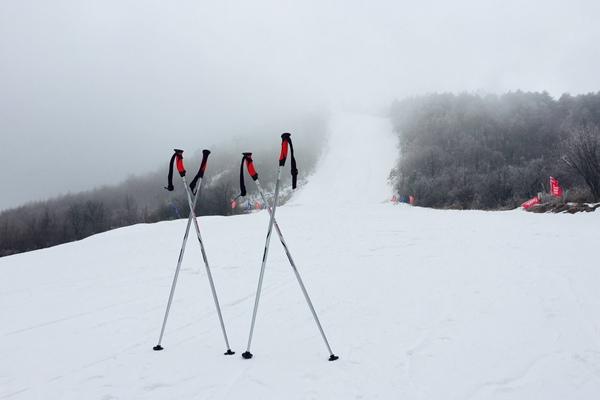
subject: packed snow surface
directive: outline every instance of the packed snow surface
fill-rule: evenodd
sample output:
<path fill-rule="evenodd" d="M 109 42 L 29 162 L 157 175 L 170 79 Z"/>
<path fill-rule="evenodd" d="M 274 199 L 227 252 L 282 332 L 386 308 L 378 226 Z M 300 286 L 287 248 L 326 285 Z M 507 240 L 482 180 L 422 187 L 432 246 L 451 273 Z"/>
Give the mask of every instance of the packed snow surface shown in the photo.
<path fill-rule="evenodd" d="M 331 192 L 320 174 L 335 180 L 335 157 L 346 157 L 330 143 L 330 151 L 297 200 L 277 210 L 278 219 L 338 360 L 328 363 L 328 354 L 276 236 L 273 240 L 252 348 L 253 360 L 243 360 L 268 218 L 267 212 L 231 217 L 204 217 L 199 219 L 234 354 L 227 357 L 197 242 L 190 240 L 161 352 L 154 352 L 186 220 L 123 228 L 70 244 L 0 259 L 0 399 L 547 399 L 599 399 L 600 389 L 600 276 L 598 261 L 599 213 L 571 215 L 535 215 L 519 211 L 499 212 L 442 211 L 384 204 L 388 166 L 365 180 L 370 168 L 362 168 L 361 182 L 348 181 L 344 165 L 337 168 L 339 179 L 349 183 Z M 367 142 L 353 136 L 341 144 L 358 160 L 363 151 L 375 158 L 380 145 L 381 159 L 390 164 L 390 133 L 384 120 L 356 116 L 362 131 L 371 135 Z M 357 191 L 357 198 L 347 202 L 342 192 Z M 364 186 L 384 199 L 359 193 Z M 336 201 L 321 201 L 326 192 Z M 335 126 L 353 126 L 340 121 Z"/>

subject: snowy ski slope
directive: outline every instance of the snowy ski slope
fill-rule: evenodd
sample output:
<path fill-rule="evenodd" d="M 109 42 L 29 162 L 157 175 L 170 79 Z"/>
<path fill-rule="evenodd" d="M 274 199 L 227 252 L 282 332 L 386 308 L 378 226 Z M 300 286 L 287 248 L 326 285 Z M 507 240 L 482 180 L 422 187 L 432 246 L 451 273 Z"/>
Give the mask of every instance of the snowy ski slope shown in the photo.
<path fill-rule="evenodd" d="M 161 353 L 154 350 L 186 220 L 128 227 L 57 247 L 0 259 L 0 399 L 505 399 L 599 399 L 600 390 L 600 278 L 598 255 L 600 213 L 573 215 L 533 215 L 519 211 L 499 212 L 440 211 L 381 203 L 389 196 L 386 178 L 398 151 L 386 120 L 367 116 L 337 115 L 332 122 L 330 147 L 315 174 L 291 203 L 278 209 L 278 218 L 339 361 L 327 362 L 327 352 L 275 235 L 272 244 L 250 360 L 241 359 L 247 337 L 268 217 L 267 212 L 231 217 L 207 217 L 200 220 L 232 347 L 237 354 L 227 358 L 197 243 L 190 240 Z M 370 160 L 350 176 L 345 170 L 366 153 Z"/>
<path fill-rule="evenodd" d="M 377 204 L 392 197 L 392 189 L 387 183 L 387 179 L 397 159 L 399 153 L 396 135 L 392 134 L 392 128 L 389 119 L 366 115 L 339 113 L 333 115 L 330 124 L 328 141 L 321 160 L 317 167 L 318 173 L 309 178 L 309 185 L 299 189 L 290 203 L 315 206 L 337 206 L 350 204 L 359 205 Z"/>

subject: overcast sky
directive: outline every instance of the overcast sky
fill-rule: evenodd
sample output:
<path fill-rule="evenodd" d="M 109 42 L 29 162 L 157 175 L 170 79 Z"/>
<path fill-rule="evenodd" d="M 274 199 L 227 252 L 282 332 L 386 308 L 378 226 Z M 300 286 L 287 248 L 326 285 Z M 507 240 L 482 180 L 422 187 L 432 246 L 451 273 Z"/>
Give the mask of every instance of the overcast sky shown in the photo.
<path fill-rule="evenodd" d="M 294 123 L 307 114 L 330 109 L 376 110 L 385 107 L 394 98 L 435 91 L 467 91 L 502 92 L 519 89 L 574 94 L 600 90 L 600 1 L 505 0 L 405 1 L 266 1 L 38 0 L 0 0 L 0 209 L 62 193 L 119 181 L 132 173 L 143 173 L 163 163 L 174 146 L 194 151 L 253 131 L 275 136 L 294 127 Z"/>

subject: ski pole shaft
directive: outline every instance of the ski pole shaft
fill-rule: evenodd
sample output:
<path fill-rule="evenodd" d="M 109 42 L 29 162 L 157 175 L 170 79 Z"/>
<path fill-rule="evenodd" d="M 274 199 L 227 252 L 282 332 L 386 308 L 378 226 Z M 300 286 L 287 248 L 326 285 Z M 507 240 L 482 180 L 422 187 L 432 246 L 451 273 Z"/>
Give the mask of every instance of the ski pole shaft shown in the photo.
<path fill-rule="evenodd" d="M 188 238 L 191 223 L 191 219 L 188 218 L 187 225 L 182 244 L 180 251 L 178 260 L 173 279 L 170 291 L 166 309 L 160 333 L 158 343 L 153 349 L 157 351 L 163 349 L 162 345 L 161 345 L 165 330 L 166 325 L 168 318 L 174 295 L 183 258 Z"/>
<path fill-rule="evenodd" d="M 191 191 L 188 187 L 185 177 L 182 177 L 191 211 L 191 217 L 201 249 L 201 252 L 213 298 L 216 308 L 222 332 L 226 345 L 227 349 L 225 354 L 228 355 L 234 354 L 230 347 L 222 314 L 221 309 L 209 264 L 201 234 L 194 210 L 194 203 L 193 203 Z"/>
<path fill-rule="evenodd" d="M 185 251 L 191 223 L 191 214 L 188 220 L 187 225 L 179 255 L 172 283 L 160 333 L 158 343 L 158 344 L 152 348 L 156 351 L 163 350 L 162 341 L 171 307 L 177 283 L 181 265 Z M 165 189 L 172 192 L 174 188 L 172 180 L 173 174 L 173 164 L 176 163 L 179 174 L 184 177 L 186 173 L 183 163 L 183 150 L 175 149 L 169 164 L 168 185 Z M 199 196 L 199 190 L 198 192 L 196 198 Z"/>
<path fill-rule="evenodd" d="M 254 334 L 254 327 L 256 323 L 256 314 L 258 310 L 258 305 L 260 301 L 260 296 L 262 289 L 263 280 L 265 273 L 265 268 L 269 254 L 269 245 L 271 241 L 271 235 L 273 231 L 273 215 L 269 220 L 269 227 L 267 230 L 267 237 L 265 241 L 265 247 L 263 252 L 263 256 L 260 268 L 260 273 L 258 277 L 258 284 L 256 290 L 256 294 L 254 298 L 254 308 L 252 311 L 252 320 L 250 324 L 250 331 L 248 335 L 248 343 L 246 347 L 246 351 L 241 356 L 246 359 L 252 358 L 252 353 L 249 351 L 252 344 L 252 337 Z M 241 196 L 246 196 L 246 186 L 244 183 L 244 162 L 249 174 L 255 182 L 258 180 L 258 173 L 257 173 L 252 160 L 252 153 L 242 153 L 243 157 L 240 167 L 240 180 Z M 281 181 L 281 164 L 277 169 L 277 181 L 275 185 L 275 196 L 276 202 L 279 195 L 279 185 Z M 273 214 L 275 211 L 276 207 L 274 207 Z"/>
<path fill-rule="evenodd" d="M 259 193 L 263 201 L 267 206 L 267 208 L 272 217 L 274 226 L 287 257 L 296 277 L 302 292 L 320 332 L 322 338 L 330 355 L 330 360 L 332 361 L 338 358 L 333 352 L 330 345 L 312 302 L 295 263 L 288 246 L 284 238 L 280 228 L 275 218 L 271 207 L 270 207 L 261 185 L 258 179 L 256 182 Z"/>
<path fill-rule="evenodd" d="M 252 356 L 250 352 L 251 345 L 256 319 L 257 312 L 261 294 L 264 275 L 269 249 L 273 225 L 276 206 L 274 206 L 271 215 L 264 249 L 256 295 L 250 331 L 247 346 L 246 354 Z M 275 190 L 275 205 L 278 199 L 281 171 L 281 167 L 278 168 L 277 179 Z"/>
<path fill-rule="evenodd" d="M 165 314 L 157 347 L 162 347 L 161 345 L 170 309 L 172 303 L 180 269 L 184 255 L 191 225 L 192 224 L 193 214 L 190 212 L 187 222 L 186 228 L 182 244 L 180 251 L 176 269 L 171 288 Z M 194 197 L 193 206 L 195 209 L 196 202 L 200 194 L 201 180 L 200 181 L 200 185 Z"/>

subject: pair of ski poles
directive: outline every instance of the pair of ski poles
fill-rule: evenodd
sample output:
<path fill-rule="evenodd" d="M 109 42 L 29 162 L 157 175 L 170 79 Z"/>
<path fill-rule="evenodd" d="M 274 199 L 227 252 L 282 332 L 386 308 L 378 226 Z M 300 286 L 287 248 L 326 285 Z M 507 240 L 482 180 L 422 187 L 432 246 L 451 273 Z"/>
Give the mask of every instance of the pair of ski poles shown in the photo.
<path fill-rule="evenodd" d="M 274 226 L 290 264 L 329 353 L 329 361 L 334 361 L 340 358 L 333 353 L 311 300 L 275 217 L 281 181 L 281 171 L 285 165 L 288 154 L 288 149 L 291 150 L 291 164 L 292 188 L 296 188 L 298 172 L 290 133 L 281 134 L 282 140 L 273 204 L 271 208 L 260 182 L 252 158 L 252 153 L 244 153 L 240 167 L 240 185 L 241 191 L 240 196 L 246 196 L 243 167 L 245 163 L 249 174 L 257 186 L 259 193 L 269 212 L 270 217 L 255 299 L 249 335 L 246 350 L 241 356 L 245 359 L 250 359 L 254 355 L 250 352 L 260 297 L 272 231 Z M 170 165 L 168 190 L 173 190 L 172 179 L 172 169 L 173 161 L 177 161 L 177 167 L 186 189 L 191 210 L 170 294 L 158 344 L 153 350 L 163 350 L 161 343 L 168 315 L 172 300 L 192 218 L 195 225 L 209 279 L 227 348 L 226 355 L 234 354 L 230 348 L 223 321 L 221 312 L 200 233 L 194 212 L 194 208 L 200 191 L 200 185 L 193 200 L 185 180 L 185 170 L 183 163 L 182 151 L 176 149 Z M 203 160 L 198 174 L 190 186 L 193 192 L 195 183 L 199 178 L 202 183 L 202 176 L 206 167 L 206 161 L 209 152 L 205 150 Z"/>
<path fill-rule="evenodd" d="M 177 282 L 187 243 L 190 228 L 193 223 L 199 243 L 213 298 L 217 311 L 221 328 L 227 349 L 224 355 L 230 355 L 235 354 L 230 347 L 223 319 L 221 310 L 204 245 L 195 213 L 195 207 L 201 191 L 204 174 L 210 150 L 203 150 L 203 158 L 198 172 L 188 187 L 186 176 L 186 172 L 183 161 L 183 150 L 175 149 L 169 164 L 168 186 L 164 187 L 169 191 L 174 191 L 173 180 L 173 163 L 175 162 L 179 174 L 182 179 L 190 209 L 190 213 L 188 219 L 183 241 L 180 251 L 163 321 L 157 345 L 152 348 L 156 351 L 163 350 L 162 341 L 167 321 L 172 303 Z"/>

